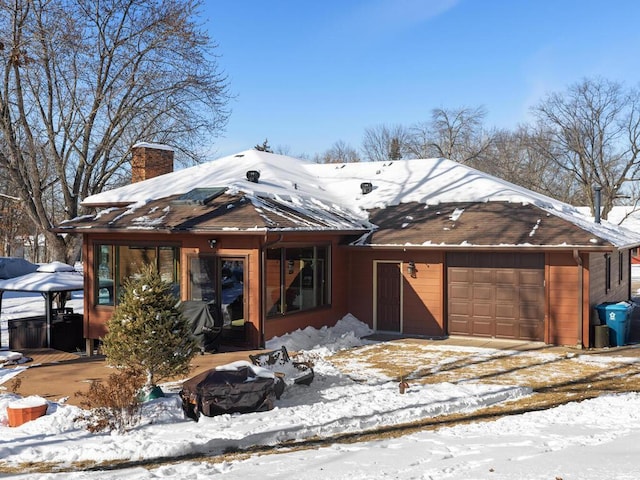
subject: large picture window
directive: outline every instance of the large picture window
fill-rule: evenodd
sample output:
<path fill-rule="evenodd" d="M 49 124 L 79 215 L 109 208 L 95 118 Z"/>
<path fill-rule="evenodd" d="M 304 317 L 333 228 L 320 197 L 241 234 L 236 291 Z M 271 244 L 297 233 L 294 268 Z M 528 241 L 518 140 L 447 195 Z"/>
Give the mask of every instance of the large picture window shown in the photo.
<path fill-rule="evenodd" d="M 266 287 L 268 307 L 267 316 L 281 315 L 311 309 L 329 304 L 330 300 L 328 279 L 329 275 L 329 262 L 330 254 L 328 246 L 305 246 L 301 247 L 271 248 L 266 251 Z"/>
<path fill-rule="evenodd" d="M 96 305 L 116 305 L 122 292 L 122 287 L 126 279 L 134 277 L 140 273 L 143 266 L 151 264 L 156 267 L 163 280 L 173 285 L 174 293 L 178 298 L 180 293 L 179 278 L 179 248 L 173 246 L 151 245 L 128 245 L 100 244 L 96 247 L 94 271 L 97 279 L 95 283 L 96 293 Z"/>

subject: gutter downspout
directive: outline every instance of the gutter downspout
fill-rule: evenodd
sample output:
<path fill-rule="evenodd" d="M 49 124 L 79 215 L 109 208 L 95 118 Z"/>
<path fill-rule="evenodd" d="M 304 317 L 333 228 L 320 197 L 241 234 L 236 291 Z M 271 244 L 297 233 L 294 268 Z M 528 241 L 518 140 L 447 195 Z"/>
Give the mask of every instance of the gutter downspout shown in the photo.
<path fill-rule="evenodd" d="M 584 286 L 583 263 L 579 253 L 577 249 L 572 249 L 573 257 L 578 267 L 578 285 L 579 289 L 578 296 L 578 324 L 577 339 L 578 339 L 576 347 L 582 350 L 584 341 L 583 336 L 583 328 L 584 316 L 583 303 L 584 299 L 583 290 Z"/>
<path fill-rule="evenodd" d="M 260 248 L 260 296 L 261 300 L 260 317 L 260 331 L 259 348 L 265 349 L 265 340 L 264 336 L 266 317 L 266 291 L 265 287 L 266 277 L 266 249 L 282 241 L 283 237 L 283 234 L 279 234 L 279 238 L 271 242 L 266 242 L 267 234 L 265 234 L 265 243 Z"/>

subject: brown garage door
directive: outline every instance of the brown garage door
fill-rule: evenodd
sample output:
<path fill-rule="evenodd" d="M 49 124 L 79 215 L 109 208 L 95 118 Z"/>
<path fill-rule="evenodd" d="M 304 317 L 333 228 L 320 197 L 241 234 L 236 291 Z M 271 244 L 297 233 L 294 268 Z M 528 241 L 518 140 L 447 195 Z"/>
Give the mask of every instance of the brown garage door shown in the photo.
<path fill-rule="evenodd" d="M 457 253 L 449 253 L 447 257 L 448 291 L 448 334 L 540 341 L 544 341 L 544 254 L 483 253 L 479 254 Z"/>

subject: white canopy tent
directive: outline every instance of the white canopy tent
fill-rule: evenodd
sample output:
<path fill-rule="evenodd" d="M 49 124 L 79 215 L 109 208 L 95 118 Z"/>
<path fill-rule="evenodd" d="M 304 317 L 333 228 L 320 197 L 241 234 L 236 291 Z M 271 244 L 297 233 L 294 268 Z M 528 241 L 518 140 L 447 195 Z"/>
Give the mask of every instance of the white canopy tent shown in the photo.
<path fill-rule="evenodd" d="M 47 346 L 51 347 L 51 337 L 50 335 L 52 320 L 54 313 L 53 306 L 54 298 L 57 294 L 74 291 L 79 291 L 84 289 L 84 277 L 82 273 L 75 271 L 74 267 L 60 262 L 54 262 L 39 267 L 36 272 L 5 280 L 0 280 L 0 312 L 2 308 L 2 297 L 5 291 L 41 293 L 45 300 L 45 315 L 47 323 Z"/>

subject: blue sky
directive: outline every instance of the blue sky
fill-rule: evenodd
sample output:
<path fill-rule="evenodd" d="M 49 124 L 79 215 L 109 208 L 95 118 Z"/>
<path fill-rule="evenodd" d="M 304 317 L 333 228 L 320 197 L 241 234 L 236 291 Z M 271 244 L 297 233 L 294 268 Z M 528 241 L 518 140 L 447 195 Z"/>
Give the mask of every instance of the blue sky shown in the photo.
<path fill-rule="evenodd" d="M 601 76 L 635 87 L 640 79 L 640 2 L 631 0 L 324 0 L 205 0 L 201 20 L 218 46 L 220 68 L 227 74 L 233 100 L 229 103 L 232 113 L 226 131 L 213 147 L 217 155 L 226 155 L 250 148 L 268 138 L 271 147 L 283 147 L 293 156 L 323 152 L 339 139 L 359 150 L 365 129 L 379 125 L 408 125 L 429 120 L 432 108 L 486 107 L 486 127 L 512 128 L 528 119 L 528 110 L 550 91 L 560 91 L 585 77 Z"/>

